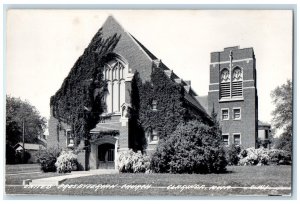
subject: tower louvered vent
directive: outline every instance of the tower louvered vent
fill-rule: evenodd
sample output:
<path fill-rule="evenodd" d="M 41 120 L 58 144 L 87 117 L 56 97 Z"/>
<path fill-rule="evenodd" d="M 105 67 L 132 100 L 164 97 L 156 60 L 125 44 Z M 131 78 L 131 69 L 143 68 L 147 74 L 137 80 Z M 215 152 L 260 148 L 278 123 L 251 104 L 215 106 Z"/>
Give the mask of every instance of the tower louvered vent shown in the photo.
<path fill-rule="evenodd" d="M 242 97 L 243 95 L 243 82 L 242 71 L 240 67 L 235 67 L 232 71 L 232 72 L 231 76 L 228 68 L 226 68 L 222 69 L 220 76 L 220 98 L 231 98 Z"/>
<path fill-rule="evenodd" d="M 221 85 L 220 90 L 221 88 L 220 92 L 221 98 L 230 97 L 230 82 L 225 82 L 227 83 L 221 83 Z"/>
<path fill-rule="evenodd" d="M 242 72 L 241 68 L 237 67 L 233 69 L 232 80 L 232 97 L 239 97 L 243 96 L 243 85 L 242 76 Z"/>
<path fill-rule="evenodd" d="M 223 98 L 230 97 L 230 79 L 229 70 L 226 68 L 221 71 L 220 86 L 220 98 Z"/>

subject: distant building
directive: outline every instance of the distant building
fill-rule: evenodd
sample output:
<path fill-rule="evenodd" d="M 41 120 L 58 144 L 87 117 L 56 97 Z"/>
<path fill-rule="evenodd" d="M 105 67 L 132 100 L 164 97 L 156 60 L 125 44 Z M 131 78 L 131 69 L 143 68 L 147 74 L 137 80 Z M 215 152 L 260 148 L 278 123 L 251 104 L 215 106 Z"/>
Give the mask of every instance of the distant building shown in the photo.
<path fill-rule="evenodd" d="M 45 149 L 45 146 L 44 146 L 40 144 L 24 143 L 24 145 L 26 153 L 27 151 L 30 155 L 30 157 L 28 161 L 26 162 L 31 163 L 37 163 L 38 155 L 39 150 L 41 150 Z M 21 142 L 17 143 L 14 147 L 14 148 L 16 152 L 20 152 L 20 153 L 22 152 L 24 148 L 23 147 L 23 143 Z"/>
<path fill-rule="evenodd" d="M 270 138 L 271 130 L 271 126 L 270 124 L 259 121 L 258 122 L 258 142 L 259 144 L 257 145 L 267 148 L 271 147 L 270 146 Z"/>
<path fill-rule="evenodd" d="M 241 49 L 238 46 L 234 47 L 229 47 L 220 52 L 211 52 L 210 75 L 210 80 L 208 96 L 208 113 L 211 113 L 213 109 L 218 115 L 222 129 L 223 138 L 223 142 L 227 145 L 233 144 L 240 145 L 246 148 L 249 147 L 258 147 L 258 101 L 256 83 L 256 61 L 253 48 L 247 48 Z"/>

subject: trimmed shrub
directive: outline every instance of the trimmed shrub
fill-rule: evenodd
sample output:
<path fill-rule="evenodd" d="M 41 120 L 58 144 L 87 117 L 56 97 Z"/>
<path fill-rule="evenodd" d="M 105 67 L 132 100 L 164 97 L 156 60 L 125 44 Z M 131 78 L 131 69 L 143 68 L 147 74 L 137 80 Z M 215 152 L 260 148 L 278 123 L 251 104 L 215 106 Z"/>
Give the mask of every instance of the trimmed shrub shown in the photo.
<path fill-rule="evenodd" d="M 192 121 L 185 124 L 180 124 L 172 134 L 167 138 L 159 141 L 157 148 L 152 157 L 151 162 L 151 168 L 154 172 L 167 173 L 216 173 L 225 172 L 227 163 L 225 152 L 222 145 L 221 135 L 214 127 L 210 127 L 201 123 L 198 121 Z"/>
<path fill-rule="evenodd" d="M 75 154 L 71 151 L 62 151 L 58 158 L 57 159 L 56 164 L 55 162 L 56 169 L 58 173 L 70 173 L 71 171 L 75 171 L 79 168 L 78 167 L 77 155 Z"/>
<path fill-rule="evenodd" d="M 59 155 L 60 150 L 55 148 L 50 148 L 46 150 L 40 150 L 38 156 L 38 162 L 39 162 L 41 166 L 41 170 L 44 172 L 56 172 L 56 167 L 55 165 L 57 158 Z"/>
<path fill-rule="evenodd" d="M 226 153 L 226 160 L 228 161 L 228 165 L 236 165 L 238 164 L 240 159 L 239 155 L 241 152 L 242 148 L 240 146 L 232 144 L 232 145 L 229 146 L 224 148 Z"/>
<path fill-rule="evenodd" d="M 132 150 L 127 150 L 129 151 L 122 152 L 119 154 L 118 163 L 118 168 L 120 172 L 125 173 L 143 173 L 147 172 L 147 174 L 150 170 L 150 157 L 140 152 L 135 152 Z"/>

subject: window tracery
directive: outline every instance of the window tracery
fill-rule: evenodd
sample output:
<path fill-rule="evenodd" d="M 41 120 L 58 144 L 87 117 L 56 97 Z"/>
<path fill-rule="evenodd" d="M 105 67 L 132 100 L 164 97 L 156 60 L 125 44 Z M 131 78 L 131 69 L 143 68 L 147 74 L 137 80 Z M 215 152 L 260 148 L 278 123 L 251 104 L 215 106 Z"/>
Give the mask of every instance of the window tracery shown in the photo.
<path fill-rule="evenodd" d="M 126 102 L 125 101 L 125 78 L 127 74 L 128 70 L 127 65 L 121 60 L 116 57 L 107 62 L 104 66 L 104 79 L 106 80 L 107 84 L 107 93 L 105 97 L 106 111 L 109 113 L 120 113 L 121 111 L 121 105 Z"/>

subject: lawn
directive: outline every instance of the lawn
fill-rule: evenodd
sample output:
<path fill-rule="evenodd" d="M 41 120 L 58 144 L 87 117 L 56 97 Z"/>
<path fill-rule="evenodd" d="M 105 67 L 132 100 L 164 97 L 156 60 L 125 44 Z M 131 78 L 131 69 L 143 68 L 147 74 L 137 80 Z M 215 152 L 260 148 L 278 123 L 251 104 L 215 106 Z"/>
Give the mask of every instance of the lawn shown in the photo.
<path fill-rule="evenodd" d="M 56 187 L 52 187 L 48 189 L 31 189 L 18 186 L 6 186 L 6 194 L 12 194 L 15 192 L 22 194 L 51 194 L 56 195 L 60 194 L 67 195 L 88 195 L 125 196 L 129 195 L 150 196 L 161 196 L 166 195 L 173 196 L 205 196 L 240 195 L 291 195 L 291 189 L 265 189 L 265 187 L 291 187 L 291 166 L 235 166 L 233 167 L 228 167 L 228 173 L 222 174 L 127 174 L 101 175 L 70 179 L 66 181 L 61 185 Z M 11 180 L 5 183 L 10 185 L 10 182 L 19 183 L 15 181 Z M 252 186 L 257 188 L 248 188 Z M 229 185 L 233 188 L 228 188 Z M 241 187 L 248 187 L 246 189 Z"/>
<path fill-rule="evenodd" d="M 60 174 L 56 173 L 45 173 L 41 172 L 39 164 L 17 164 L 13 165 L 6 165 L 6 173 L 5 184 L 8 185 L 22 185 L 23 180 L 30 179 L 36 179 L 50 177 L 57 176 Z"/>
<path fill-rule="evenodd" d="M 49 172 L 50 173 L 45 173 L 39 172 L 41 173 L 23 174 L 18 174 L 10 175 L 6 175 L 5 184 L 8 185 L 22 185 L 23 180 L 30 179 L 37 179 L 51 177 L 56 176 L 60 176 L 61 174 Z"/>
<path fill-rule="evenodd" d="M 14 165 L 6 165 L 6 173 L 9 174 L 19 173 L 26 172 L 40 172 L 40 165 L 38 164 L 16 164 Z"/>

